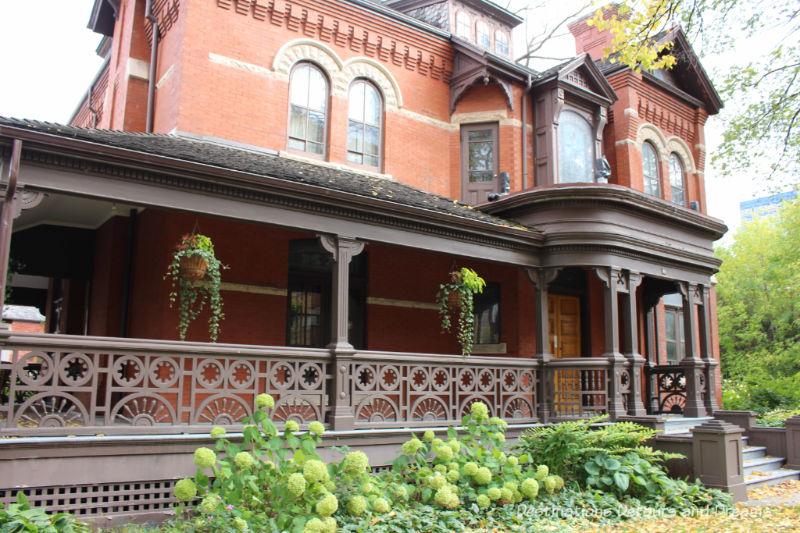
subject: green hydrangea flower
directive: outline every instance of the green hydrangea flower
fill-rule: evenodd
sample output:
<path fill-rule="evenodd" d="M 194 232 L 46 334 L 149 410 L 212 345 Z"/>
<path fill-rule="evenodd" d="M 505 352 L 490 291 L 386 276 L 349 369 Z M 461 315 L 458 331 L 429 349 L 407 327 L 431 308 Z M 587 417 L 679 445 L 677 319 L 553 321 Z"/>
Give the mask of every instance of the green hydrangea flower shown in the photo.
<path fill-rule="evenodd" d="M 530 462 L 530 460 L 528 454 L 522 454 L 521 456 L 520 454 L 519 460 L 521 464 L 526 464 Z"/>
<path fill-rule="evenodd" d="M 499 499 L 501 495 L 501 490 L 497 487 L 492 487 L 488 489 L 487 494 L 490 500 L 494 501 Z"/>
<path fill-rule="evenodd" d="M 366 472 L 369 467 L 369 462 L 367 457 L 362 451 L 356 451 L 348 454 L 342 462 L 342 466 L 345 471 L 358 474 Z"/>
<path fill-rule="evenodd" d="M 336 533 L 338 528 L 336 520 L 332 517 L 327 517 L 323 519 L 323 527 L 320 533 Z"/>
<path fill-rule="evenodd" d="M 443 445 L 443 440 L 439 438 L 435 438 L 431 441 L 431 445 L 432 449 L 435 449 Z"/>
<path fill-rule="evenodd" d="M 433 499 L 440 505 L 448 509 L 455 509 L 460 503 L 457 495 L 453 491 L 453 487 L 448 485 L 438 489 Z"/>
<path fill-rule="evenodd" d="M 275 405 L 274 399 L 271 395 L 264 393 L 257 395 L 255 402 L 256 407 L 260 409 L 263 408 L 273 409 Z"/>
<path fill-rule="evenodd" d="M 447 465 L 447 469 L 450 470 L 460 470 L 460 465 L 456 462 L 451 462 Z"/>
<path fill-rule="evenodd" d="M 214 451 L 208 448 L 202 447 L 196 449 L 194 453 L 194 463 L 201 468 L 205 468 L 212 467 L 216 462 L 216 455 Z"/>
<path fill-rule="evenodd" d="M 362 496 L 355 496 L 348 501 L 346 508 L 349 513 L 354 516 L 359 516 L 363 514 L 366 510 L 367 504 L 366 499 Z"/>
<path fill-rule="evenodd" d="M 389 512 L 390 507 L 388 501 L 384 498 L 376 498 L 372 503 L 373 510 L 377 513 L 383 514 Z"/>
<path fill-rule="evenodd" d="M 220 500 L 218 499 L 216 495 L 208 494 L 203 499 L 200 505 L 201 511 L 205 514 L 212 514 L 215 512 L 219 505 Z"/>
<path fill-rule="evenodd" d="M 318 514 L 324 517 L 329 517 L 337 511 L 338 507 L 338 501 L 335 495 L 331 494 L 327 494 L 317 503 L 315 509 Z"/>
<path fill-rule="evenodd" d="M 287 486 L 290 493 L 297 497 L 301 496 L 305 491 L 306 487 L 306 481 L 303 474 L 298 473 L 294 473 L 289 476 L 287 483 Z"/>
<path fill-rule="evenodd" d="M 440 473 L 440 474 L 444 474 L 446 473 L 448 469 L 446 465 L 443 464 L 439 464 L 434 467 L 434 471 Z"/>
<path fill-rule="evenodd" d="M 414 455 L 421 449 L 423 445 L 421 441 L 415 437 L 405 442 L 401 447 L 401 451 L 406 454 L 410 455 Z"/>
<path fill-rule="evenodd" d="M 321 533 L 323 526 L 323 522 L 318 518 L 314 517 L 307 521 L 304 527 L 304 532 L 313 533 Z"/>
<path fill-rule="evenodd" d="M 408 495 L 408 493 L 406 487 L 402 485 L 395 487 L 395 496 L 399 499 L 403 500 L 407 499 Z"/>
<path fill-rule="evenodd" d="M 306 481 L 310 483 L 314 483 L 323 480 L 327 474 L 327 470 L 324 463 L 318 460 L 307 460 L 303 466 L 303 475 Z"/>
<path fill-rule="evenodd" d="M 471 413 L 474 418 L 479 421 L 482 420 L 486 420 L 488 417 L 488 407 L 482 402 L 474 402 L 471 406 Z"/>
<path fill-rule="evenodd" d="M 368 480 L 361 485 L 361 492 L 365 494 L 369 494 L 377 492 L 375 487 L 373 483 L 372 485 Z"/>
<path fill-rule="evenodd" d="M 239 517 L 235 517 L 233 520 L 235 528 L 239 531 L 247 531 L 248 527 L 248 526 L 247 522 L 243 519 Z"/>
<path fill-rule="evenodd" d="M 503 465 L 507 462 L 507 458 L 505 453 L 501 452 L 500 451 L 497 455 L 497 457 L 501 465 Z"/>
<path fill-rule="evenodd" d="M 474 476 L 475 483 L 482 485 L 486 485 L 490 483 L 492 477 L 491 473 L 489 469 L 485 467 L 480 467 Z"/>
<path fill-rule="evenodd" d="M 243 451 L 236 454 L 234 458 L 234 464 L 241 469 L 246 469 L 251 467 L 254 463 L 254 459 L 252 455 L 245 451 Z"/>
<path fill-rule="evenodd" d="M 553 494 L 556 488 L 557 484 L 557 482 L 554 476 L 549 476 L 544 479 L 544 486 L 548 493 L 549 494 Z"/>
<path fill-rule="evenodd" d="M 452 460 L 454 455 L 452 449 L 448 446 L 443 445 L 437 449 L 437 459 L 443 462 L 448 462 Z"/>
<path fill-rule="evenodd" d="M 555 480 L 556 484 L 555 490 L 560 491 L 564 486 L 564 481 L 562 477 L 558 475 L 554 475 L 552 476 Z"/>
<path fill-rule="evenodd" d="M 289 420 L 285 422 L 284 426 L 284 430 L 288 432 L 294 433 L 298 431 L 299 430 L 299 426 L 297 422 L 293 420 Z"/>
<path fill-rule="evenodd" d="M 434 489 L 438 489 L 444 486 L 447 482 L 446 478 L 441 475 L 437 474 L 437 475 L 431 477 L 428 483 L 430 487 Z"/>
<path fill-rule="evenodd" d="M 478 470 L 478 465 L 474 462 L 467 462 L 464 466 L 464 473 L 470 477 L 475 476 Z"/>
<path fill-rule="evenodd" d="M 504 483 L 503 487 L 508 489 L 513 492 L 514 491 L 518 490 L 518 486 L 517 482 L 509 481 Z"/>
<path fill-rule="evenodd" d="M 322 519 L 322 526 L 319 533 L 336 533 L 338 529 L 337 521 L 332 517 L 326 517 Z"/>
<path fill-rule="evenodd" d="M 500 488 L 500 499 L 503 500 L 510 502 L 512 500 L 513 496 L 513 492 L 510 490 L 506 488 L 502 488 L 501 490 Z"/>
<path fill-rule="evenodd" d="M 449 470 L 446 475 L 447 481 L 451 482 L 449 483 L 454 483 L 460 479 L 460 475 L 458 471 L 459 470 Z"/>
<path fill-rule="evenodd" d="M 335 491 L 336 487 L 334 482 L 328 478 L 323 484 L 323 486 L 326 490 L 331 491 Z"/>
<path fill-rule="evenodd" d="M 518 466 L 519 462 L 518 458 L 515 456 L 510 456 L 512 457 L 508 457 L 507 461 L 510 466 L 514 467 Z"/>
<path fill-rule="evenodd" d="M 325 429 L 323 424 L 317 421 L 314 421 L 310 423 L 308 428 L 310 432 L 316 436 L 323 436 Z"/>
<path fill-rule="evenodd" d="M 174 495 L 178 500 L 187 502 L 192 500 L 196 497 L 197 491 L 197 487 L 193 480 L 186 478 L 178 481 L 174 487 Z"/>
<path fill-rule="evenodd" d="M 435 437 L 435 433 L 431 430 L 426 430 L 423 435 L 423 439 L 422 440 L 427 443 L 429 443 L 433 441 Z"/>
<path fill-rule="evenodd" d="M 226 429 L 220 426 L 216 426 L 211 430 L 210 435 L 213 438 L 218 438 L 224 436 L 226 433 Z"/>
<path fill-rule="evenodd" d="M 446 443 L 448 447 L 452 450 L 454 454 L 459 453 L 461 449 L 461 445 L 457 440 L 453 439 L 452 439 Z"/>
<path fill-rule="evenodd" d="M 508 425 L 506 421 L 501 418 L 497 417 L 492 417 L 488 420 L 491 424 L 496 425 L 505 429 Z"/>
<path fill-rule="evenodd" d="M 501 432 L 495 432 L 493 436 L 497 441 L 501 442 L 505 442 L 505 435 Z"/>
<path fill-rule="evenodd" d="M 539 465 L 536 472 L 535 477 L 537 480 L 541 481 L 545 479 L 549 474 L 549 467 L 546 465 Z"/>
<path fill-rule="evenodd" d="M 490 499 L 486 495 L 482 494 L 476 498 L 476 502 L 478 506 L 482 508 L 486 508 L 490 507 L 491 503 Z"/>

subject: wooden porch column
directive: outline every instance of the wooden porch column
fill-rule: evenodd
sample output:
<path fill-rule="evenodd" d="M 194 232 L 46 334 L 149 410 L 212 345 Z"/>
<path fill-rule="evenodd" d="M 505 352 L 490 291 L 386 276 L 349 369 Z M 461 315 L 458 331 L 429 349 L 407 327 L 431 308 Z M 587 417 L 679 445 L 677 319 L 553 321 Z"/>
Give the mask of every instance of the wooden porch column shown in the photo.
<path fill-rule="evenodd" d="M 536 391 L 538 411 L 537 415 L 541 423 L 546 423 L 549 418 L 553 400 L 553 377 L 546 364 L 553 359 L 553 355 L 549 352 L 549 323 L 548 286 L 557 276 L 560 270 L 559 268 L 530 268 L 525 270 L 529 280 L 533 283 L 535 290 L 535 317 L 536 351 L 535 358 L 539 363 L 537 372 L 538 380 Z"/>
<path fill-rule="evenodd" d="M 623 311 L 624 323 L 624 345 L 625 355 L 631 365 L 627 374 L 629 381 L 628 414 L 632 416 L 644 416 L 646 412 L 642 397 L 641 373 L 645 362 L 644 358 L 638 351 L 639 342 L 638 337 L 638 308 L 636 296 L 636 289 L 642 281 L 642 277 L 639 273 L 627 271 L 627 291 L 624 295 L 624 307 Z"/>
<path fill-rule="evenodd" d="M 705 364 L 705 399 L 704 404 L 708 414 L 712 414 L 719 409 L 716 400 L 715 388 L 716 384 L 716 370 L 718 363 L 713 357 L 712 349 L 711 330 L 710 301 L 710 285 L 698 285 L 698 291 L 700 291 L 701 304 L 698 309 L 700 344 L 700 356 Z"/>
<path fill-rule="evenodd" d="M 627 290 L 626 279 L 620 267 L 594 267 L 595 275 L 603 282 L 605 287 L 604 294 L 605 356 L 610 364 L 608 371 L 607 391 L 608 395 L 608 414 L 612 420 L 626 414 L 623 398 L 623 375 L 627 361 L 620 351 L 618 292 L 620 287 Z"/>
<path fill-rule="evenodd" d="M 349 266 L 352 258 L 363 251 L 364 243 L 349 237 L 328 235 L 320 235 L 319 239 L 323 248 L 332 254 L 333 259 L 332 280 L 331 331 L 331 341 L 328 346 L 333 356 L 333 386 L 330 396 L 333 402 L 330 423 L 333 430 L 345 430 L 354 428 L 354 412 L 352 403 L 352 390 L 350 378 L 352 357 L 356 351 L 348 339 L 349 295 Z"/>
<path fill-rule="evenodd" d="M 678 365 L 683 368 L 686 382 L 686 400 L 684 415 L 688 417 L 701 417 L 707 415 L 702 398 L 705 362 L 698 357 L 695 343 L 698 335 L 698 326 L 694 306 L 700 296 L 697 285 L 679 281 L 678 286 L 682 296 L 685 349 L 685 355 Z"/>
<path fill-rule="evenodd" d="M 22 141 L 15 139 L 12 146 L 11 155 L 4 184 L 5 188 L 2 199 L 0 199 L 0 314 L 5 304 L 6 283 L 9 263 L 9 257 L 13 220 L 19 208 L 21 194 L 17 187 L 22 146 Z"/>

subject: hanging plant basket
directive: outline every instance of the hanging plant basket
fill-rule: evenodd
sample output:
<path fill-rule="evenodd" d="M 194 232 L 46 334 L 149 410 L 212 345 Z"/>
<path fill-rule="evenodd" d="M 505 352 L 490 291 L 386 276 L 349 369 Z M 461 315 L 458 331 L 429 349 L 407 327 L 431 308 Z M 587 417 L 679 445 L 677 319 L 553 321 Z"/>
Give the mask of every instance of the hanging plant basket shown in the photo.
<path fill-rule="evenodd" d="M 461 292 L 457 291 L 450 291 L 447 296 L 447 306 L 450 311 L 456 310 L 460 308 L 463 302 L 463 296 Z M 450 273 L 451 281 L 454 284 L 460 284 L 463 279 L 463 275 L 458 271 L 454 271 Z"/>
<path fill-rule="evenodd" d="M 208 263 L 203 257 L 196 255 L 186 256 L 180 258 L 180 276 L 184 279 L 192 282 L 202 280 L 206 275 Z"/>
<path fill-rule="evenodd" d="M 450 273 L 450 283 L 441 284 L 436 297 L 443 332 L 449 332 L 455 322 L 456 328 L 456 335 L 462 349 L 462 355 L 469 355 L 472 349 L 474 333 L 474 295 L 482 292 L 486 282 L 473 270 L 466 267 Z"/>

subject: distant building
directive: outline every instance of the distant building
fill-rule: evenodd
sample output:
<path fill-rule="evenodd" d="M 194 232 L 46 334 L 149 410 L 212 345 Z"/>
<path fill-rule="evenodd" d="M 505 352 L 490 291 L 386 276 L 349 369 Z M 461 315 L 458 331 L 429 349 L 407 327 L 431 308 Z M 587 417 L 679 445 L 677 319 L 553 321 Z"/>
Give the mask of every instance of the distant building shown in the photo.
<path fill-rule="evenodd" d="M 748 222 L 758 218 L 762 218 L 775 215 L 782 203 L 797 196 L 797 191 L 786 192 L 743 202 L 740 203 L 740 215 L 743 222 Z"/>

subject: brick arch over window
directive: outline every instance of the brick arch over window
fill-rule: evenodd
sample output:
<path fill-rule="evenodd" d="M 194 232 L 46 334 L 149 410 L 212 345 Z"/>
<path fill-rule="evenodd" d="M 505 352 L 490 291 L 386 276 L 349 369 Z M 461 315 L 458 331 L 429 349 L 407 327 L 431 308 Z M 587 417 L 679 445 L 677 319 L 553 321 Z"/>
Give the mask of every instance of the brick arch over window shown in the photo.
<path fill-rule="evenodd" d="M 371 81 L 380 91 L 384 99 L 386 109 L 396 110 L 403 107 L 401 91 L 397 82 L 390 72 L 381 65 L 373 60 L 366 58 L 354 58 L 346 61 L 340 73 L 334 77 L 335 90 L 337 94 L 346 94 L 353 81 L 359 78 Z"/>
<path fill-rule="evenodd" d="M 668 142 L 666 138 L 660 130 L 655 126 L 651 124 L 642 124 L 637 130 L 636 145 L 641 152 L 643 143 L 649 141 L 653 146 L 656 149 L 659 161 L 667 161 L 669 153 Z"/>
<path fill-rule="evenodd" d="M 697 171 L 693 155 L 689 147 L 684 140 L 677 137 L 671 137 L 667 140 L 667 144 L 666 148 L 668 152 L 677 154 L 683 164 L 685 174 L 696 173 Z"/>
<path fill-rule="evenodd" d="M 287 80 L 294 65 L 301 61 L 307 61 L 315 63 L 324 70 L 332 81 L 337 79 L 345 65 L 333 50 L 321 43 L 307 39 L 298 39 L 284 44 L 278 51 L 273 62 L 273 71 L 285 75 Z M 346 94 L 346 88 L 343 94 Z"/>

